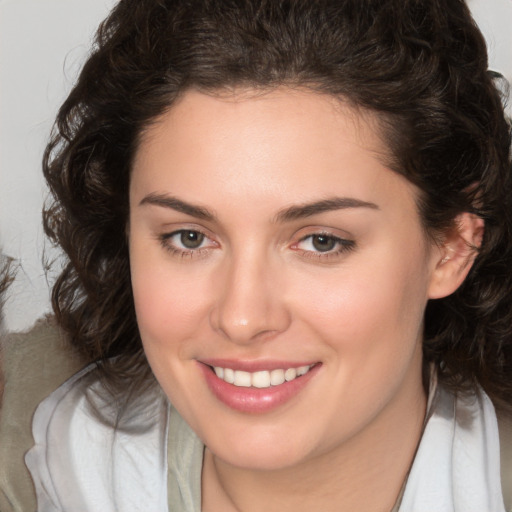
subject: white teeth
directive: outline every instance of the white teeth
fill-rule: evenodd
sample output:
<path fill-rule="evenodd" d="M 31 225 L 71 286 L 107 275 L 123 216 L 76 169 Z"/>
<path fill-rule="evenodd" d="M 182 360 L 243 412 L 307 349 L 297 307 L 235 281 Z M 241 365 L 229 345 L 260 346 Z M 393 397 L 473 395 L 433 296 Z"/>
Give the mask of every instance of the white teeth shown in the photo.
<path fill-rule="evenodd" d="M 253 387 L 260 388 L 268 388 L 271 384 L 270 372 L 266 371 L 260 371 L 252 374 L 252 377 L 251 382 Z"/>
<path fill-rule="evenodd" d="M 248 372 L 242 371 L 238 371 L 238 370 L 234 372 L 234 382 L 233 382 L 235 386 L 244 387 L 251 387 L 251 374 Z"/>
<path fill-rule="evenodd" d="M 278 369 L 270 372 L 270 381 L 273 386 L 279 385 L 285 382 L 285 374 L 284 370 L 280 369 Z"/>
<path fill-rule="evenodd" d="M 224 375 L 223 380 L 228 383 L 233 384 L 235 379 L 234 375 L 234 371 L 231 369 L 228 368 L 224 369 Z"/>
<path fill-rule="evenodd" d="M 305 374 L 309 371 L 309 366 L 302 366 L 298 368 L 297 369 L 297 376 L 301 376 Z"/>
<path fill-rule="evenodd" d="M 286 370 L 284 374 L 285 380 L 288 382 L 294 380 L 297 376 L 297 370 L 294 368 L 290 368 Z"/>
<path fill-rule="evenodd" d="M 214 367 L 215 374 L 221 379 L 230 384 L 240 387 L 245 387 L 266 388 L 283 384 L 285 381 L 290 382 L 296 378 L 304 375 L 311 369 L 313 365 L 309 366 L 305 365 L 297 368 L 277 369 L 270 371 L 258 371 L 253 373 L 239 370 L 235 370 L 228 368 Z"/>

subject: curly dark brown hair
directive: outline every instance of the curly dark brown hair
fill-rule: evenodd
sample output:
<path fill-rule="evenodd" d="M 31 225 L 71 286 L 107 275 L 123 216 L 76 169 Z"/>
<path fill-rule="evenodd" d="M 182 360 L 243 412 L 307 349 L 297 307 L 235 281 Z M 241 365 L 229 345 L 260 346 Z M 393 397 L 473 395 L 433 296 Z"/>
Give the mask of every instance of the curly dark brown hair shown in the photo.
<path fill-rule="evenodd" d="M 479 254 L 466 282 L 450 297 L 429 302 L 425 313 L 424 362 L 437 364 L 441 379 L 454 390 L 479 383 L 495 401 L 512 404 L 512 206 L 511 137 L 495 75 L 489 71 L 485 43 L 463 0 L 121 0 L 98 30 L 94 48 L 76 84 L 58 114 L 55 130 L 44 155 L 44 171 L 53 199 L 44 212 L 45 233 L 66 253 L 67 263 L 52 292 L 55 315 L 85 359 L 99 362 L 113 389 L 128 393 L 152 381 L 143 352 L 133 305 L 126 234 L 130 170 L 141 132 L 191 87 L 208 93 L 232 87 L 271 88 L 283 85 L 297 86 L 333 95 L 376 114 L 393 157 L 391 167 L 421 189 L 419 208 L 426 230 L 431 236 L 453 226 L 456 215 L 467 210 L 485 219 L 485 235 Z"/>

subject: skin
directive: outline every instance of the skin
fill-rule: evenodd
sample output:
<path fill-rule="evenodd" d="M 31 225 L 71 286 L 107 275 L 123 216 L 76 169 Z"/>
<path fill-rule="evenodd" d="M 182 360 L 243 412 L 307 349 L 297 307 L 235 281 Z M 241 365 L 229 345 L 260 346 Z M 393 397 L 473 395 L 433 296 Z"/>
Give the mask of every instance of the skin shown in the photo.
<path fill-rule="evenodd" d="M 133 288 L 138 324 L 149 364 L 170 400 L 206 445 L 202 479 L 204 511 L 391 510 L 413 459 L 427 406 L 422 380 L 421 332 L 426 300 L 451 293 L 464 278 L 468 265 L 462 254 L 466 245 L 448 237 L 445 245 L 435 245 L 426 237 L 416 207 L 417 190 L 404 178 L 386 168 L 387 150 L 379 134 L 377 120 L 330 97 L 307 91 L 279 89 L 268 92 L 241 91 L 234 94 L 208 95 L 192 90 L 144 132 L 134 163 L 130 189 L 129 241 Z M 280 406 L 264 413 L 247 413 L 230 408 L 215 397 L 206 384 L 200 361 L 211 358 L 249 361 L 317 362 L 317 371 L 302 390 Z M 337 197 L 355 199 L 363 204 L 289 218 L 281 214 L 284 210 Z M 180 229 L 206 235 L 197 248 L 187 249 L 182 242 Z M 212 218 L 176 206 L 175 199 L 210 211 Z M 325 252 L 317 250 L 318 234 L 326 235 L 333 248 Z M 465 217 L 470 235 L 476 230 L 469 217 Z"/>

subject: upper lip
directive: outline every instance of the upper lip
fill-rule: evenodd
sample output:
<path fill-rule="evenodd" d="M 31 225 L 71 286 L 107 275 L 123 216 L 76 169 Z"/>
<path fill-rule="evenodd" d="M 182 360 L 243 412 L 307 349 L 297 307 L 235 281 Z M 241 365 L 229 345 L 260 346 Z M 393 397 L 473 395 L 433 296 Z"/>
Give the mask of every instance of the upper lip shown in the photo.
<path fill-rule="evenodd" d="M 273 360 L 242 360 L 226 359 L 211 358 L 207 359 L 198 359 L 199 362 L 212 367 L 231 368 L 229 369 L 244 371 L 253 373 L 259 371 L 270 371 L 278 369 L 298 368 L 304 366 L 310 366 L 319 362 L 317 361 L 295 361 Z"/>

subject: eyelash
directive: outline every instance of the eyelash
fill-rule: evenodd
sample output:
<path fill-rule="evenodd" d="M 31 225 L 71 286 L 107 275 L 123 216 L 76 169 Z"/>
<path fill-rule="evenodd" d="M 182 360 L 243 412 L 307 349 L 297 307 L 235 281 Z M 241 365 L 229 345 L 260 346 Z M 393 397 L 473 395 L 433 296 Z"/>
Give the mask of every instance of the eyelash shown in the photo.
<path fill-rule="evenodd" d="M 339 257 L 342 255 L 355 249 L 356 243 L 352 240 L 344 239 L 333 235 L 329 233 L 319 232 L 306 235 L 290 247 L 298 252 L 305 258 L 314 259 L 324 261 Z M 182 237 L 185 234 L 194 234 L 204 238 L 201 242 L 209 240 L 215 248 L 217 244 L 209 238 L 206 234 L 199 230 L 191 229 L 181 229 L 172 232 L 159 235 L 159 240 L 163 248 L 172 254 L 179 257 L 184 258 L 188 257 L 192 258 L 204 256 L 212 247 L 180 248 L 176 246 L 176 242 L 172 242 L 173 238 L 178 236 Z M 310 239 L 312 244 L 315 237 L 323 237 L 328 241 L 333 243 L 335 249 L 330 249 L 326 251 L 320 251 L 300 249 L 298 245 Z"/>
<path fill-rule="evenodd" d="M 192 229 L 182 229 L 163 234 L 158 237 L 163 248 L 172 254 L 183 258 L 188 257 L 199 257 L 203 255 L 213 247 L 183 248 L 179 248 L 172 241 L 173 237 L 182 236 L 185 234 L 196 234 L 205 238 L 203 239 L 212 241 L 206 234 L 198 230 Z"/>
<path fill-rule="evenodd" d="M 355 249 L 356 245 L 354 241 L 338 237 L 329 233 L 318 232 L 316 233 L 309 234 L 300 239 L 297 243 L 292 246 L 296 251 L 300 252 L 303 257 L 321 260 L 328 260 L 339 257 L 342 255 Z M 324 251 L 305 250 L 298 247 L 302 242 L 310 239 L 312 244 L 314 237 L 323 237 L 329 241 L 333 242 L 335 245 L 335 249 Z"/>

